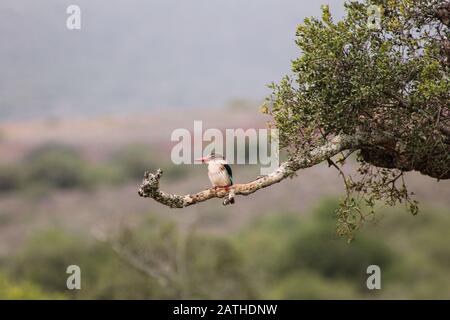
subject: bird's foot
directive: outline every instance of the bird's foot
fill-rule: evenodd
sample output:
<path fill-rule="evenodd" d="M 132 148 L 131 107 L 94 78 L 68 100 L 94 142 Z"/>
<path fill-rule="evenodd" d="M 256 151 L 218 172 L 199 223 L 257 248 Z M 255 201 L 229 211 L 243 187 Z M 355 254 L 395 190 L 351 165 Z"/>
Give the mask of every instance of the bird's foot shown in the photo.
<path fill-rule="evenodd" d="M 225 205 L 234 204 L 235 202 L 235 198 L 234 200 L 235 194 L 233 189 L 230 190 L 231 186 L 232 185 L 229 185 L 224 187 L 228 194 L 225 198 L 223 202 L 224 207 Z"/>
<path fill-rule="evenodd" d="M 221 190 L 225 190 L 227 192 L 230 190 L 231 186 L 232 185 L 229 185 L 225 186 L 213 186 L 214 191 L 217 192 Z"/>
<path fill-rule="evenodd" d="M 235 202 L 235 201 L 234 197 L 227 196 L 227 198 L 226 196 L 223 202 L 224 207 L 225 206 L 230 204 L 234 204 Z"/>

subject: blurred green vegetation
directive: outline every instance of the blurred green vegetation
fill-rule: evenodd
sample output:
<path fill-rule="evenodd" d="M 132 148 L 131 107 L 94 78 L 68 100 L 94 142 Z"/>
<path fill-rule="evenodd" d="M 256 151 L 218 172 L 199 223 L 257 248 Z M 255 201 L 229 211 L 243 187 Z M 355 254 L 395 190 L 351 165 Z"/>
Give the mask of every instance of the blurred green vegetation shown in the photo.
<path fill-rule="evenodd" d="M 141 180 L 145 171 L 152 171 L 161 167 L 164 171 L 164 177 L 171 181 L 184 177 L 186 172 L 181 166 L 173 164 L 173 163 L 163 159 L 158 159 L 156 155 L 151 150 L 147 145 L 135 143 L 127 145 L 118 150 L 111 155 L 110 160 L 113 166 L 121 169 L 123 174 L 126 179 Z"/>
<path fill-rule="evenodd" d="M 19 166 L 10 164 L 5 164 L 0 166 L 0 193 L 12 191 L 21 188 L 23 181 L 23 173 Z"/>
<path fill-rule="evenodd" d="M 18 282 L 14 283 L 3 274 L 0 274 L 0 300 L 26 300 L 49 299 L 62 299 L 64 296 L 60 294 L 53 294 L 47 293 L 37 286 L 29 282 Z"/>
<path fill-rule="evenodd" d="M 54 144 L 48 144 L 33 150 L 27 154 L 23 165 L 27 182 L 29 182 L 44 186 L 65 189 L 87 186 L 88 181 L 87 172 L 87 165 L 77 150 L 66 146 Z"/>
<path fill-rule="evenodd" d="M 174 222 L 149 215 L 135 227 L 126 228 L 106 241 L 100 241 L 86 235 L 69 233 L 59 230 L 43 231 L 31 237 L 21 249 L 0 261 L 0 287 L 7 287 L 1 298 L 138 299 L 176 298 L 209 299 L 273 298 L 278 299 L 333 299 L 426 298 L 448 299 L 450 295 L 450 233 L 450 211 L 426 208 L 417 216 L 408 215 L 400 208 L 388 208 L 377 223 L 368 224 L 351 243 L 336 235 L 335 210 L 339 202 L 333 200 L 324 200 L 311 213 L 301 214 L 276 212 L 254 220 L 236 233 L 220 236 L 194 230 L 181 230 Z M 66 290 L 66 267 L 73 264 L 80 265 L 82 272 L 82 290 Z M 382 274 L 382 289 L 371 291 L 366 288 L 367 267 L 373 264 L 380 266 Z"/>
<path fill-rule="evenodd" d="M 81 151 L 73 147 L 59 144 L 45 144 L 28 152 L 22 161 L 0 165 L 0 194 L 10 192 L 26 190 L 45 194 L 45 190 L 64 189 L 72 189 L 89 190 L 100 185 L 117 185 L 133 181 L 139 182 L 146 170 L 156 170 L 159 166 L 166 170 L 165 178 L 172 181 L 185 176 L 186 170 L 174 164 L 164 165 L 162 161 L 155 158 L 148 146 L 137 144 L 126 145 L 119 149 L 102 162 L 94 162 L 86 160 Z"/>
<path fill-rule="evenodd" d="M 81 299 L 145 299 L 190 298 L 200 299 L 215 298 L 254 298 L 244 272 L 240 254 L 229 240 L 215 237 L 192 234 L 182 236 L 172 222 L 152 219 L 142 222 L 139 228 L 131 230 L 124 229 L 115 239 L 106 242 L 90 239 L 84 235 L 67 234 L 59 230 L 48 230 L 31 237 L 21 250 L 14 255 L 0 262 L 0 270 L 4 270 L 10 280 L 20 282 L 26 280 L 25 290 L 29 283 L 45 289 L 45 293 L 59 297 Z M 66 267 L 73 264 L 78 265 L 82 271 L 81 290 L 66 290 Z M 33 300 L 34 296 L 23 296 Z"/>

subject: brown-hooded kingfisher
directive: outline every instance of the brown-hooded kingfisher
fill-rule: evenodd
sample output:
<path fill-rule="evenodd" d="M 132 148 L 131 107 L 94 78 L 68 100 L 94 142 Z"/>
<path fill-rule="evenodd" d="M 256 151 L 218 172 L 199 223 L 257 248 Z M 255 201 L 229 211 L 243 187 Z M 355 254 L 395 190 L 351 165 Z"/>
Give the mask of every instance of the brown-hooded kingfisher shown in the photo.
<path fill-rule="evenodd" d="M 215 154 L 214 150 L 207 156 L 195 160 L 208 164 L 208 176 L 212 184 L 215 189 L 220 188 L 224 188 L 228 191 L 233 184 L 233 179 L 231 167 L 227 163 L 225 159 L 222 155 Z M 229 197 L 230 204 L 234 204 L 234 197 Z"/>

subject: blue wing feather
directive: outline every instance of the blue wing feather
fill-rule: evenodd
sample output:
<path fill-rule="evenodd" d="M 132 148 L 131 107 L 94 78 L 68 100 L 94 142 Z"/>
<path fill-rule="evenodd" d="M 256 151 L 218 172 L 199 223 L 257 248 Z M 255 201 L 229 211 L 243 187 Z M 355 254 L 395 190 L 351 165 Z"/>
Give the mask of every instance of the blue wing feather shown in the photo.
<path fill-rule="evenodd" d="M 227 164 L 224 164 L 224 166 L 230 178 L 231 185 L 233 185 L 233 179 L 231 167 Z"/>

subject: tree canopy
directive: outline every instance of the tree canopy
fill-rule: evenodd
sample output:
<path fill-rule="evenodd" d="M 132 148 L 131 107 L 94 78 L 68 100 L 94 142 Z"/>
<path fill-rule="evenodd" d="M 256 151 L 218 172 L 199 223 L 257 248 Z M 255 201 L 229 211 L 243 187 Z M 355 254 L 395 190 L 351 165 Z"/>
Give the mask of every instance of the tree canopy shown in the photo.
<path fill-rule="evenodd" d="M 391 206 L 403 201 L 414 215 L 418 210 L 417 203 L 407 190 L 403 174 L 413 170 L 437 179 L 450 179 L 450 82 L 449 78 L 450 58 L 449 28 L 450 24 L 450 1 L 434 0 L 366 0 L 346 2 L 346 16 L 335 22 L 327 6 L 322 6 L 322 18 L 308 18 L 297 28 L 296 43 L 300 50 L 298 58 L 292 62 L 292 72 L 278 83 L 271 83 L 272 93 L 260 110 L 272 117 L 271 125 L 279 129 L 281 146 L 287 151 L 288 160 L 272 173 L 246 184 L 237 184 L 233 187 L 235 195 L 247 195 L 293 176 L 299 169 L 308 168 L 324 161 L 335 167 L 343 178 L 346 189 L 346 195 L 337 213 L 339 222 L 338 233 L 351 236 L 367 217 L 373 215 L 375 203 L 381 199 Z M 167 206 L 181 208 L 214 198 L 230 196 L 226 191 L 210 189 L 194 194 L 179 196 L 159 191 L 159 180 L 163 172 L 159 170 L 155 173 L 146 172 L 139 194 L 144 197 L 150 197 Z M 345 174 L 341 167 L 349 156 L 357 154 L 358 173 L 350 176 Z M 374 29 L 373 17 L 376 12 L 380 14 Z"/>
<path fill-rule="evenodd" d="M 296 43 L 300 50 L 300 55 L 292 64 L 292 74 L 283 78 L 280 83 L 271 85 L 273 92 L 262 111 L 271 115 L 275 126 L 280 130 L 280 141 L 291 156 L 305 155 L 338 135 L 361 136 L 360 142 L 350 148 L 350 152 L 357 151 L 360 173 L 357 179 L 343 175 L 348 194 L 339 211 L 341 233 L 347 233 L 356 228 L 364 217 L 360 209 L 360 199 L 370 207 L 374 207 L 375 200 L 384 199 L 390 204 L 406 201 L 413 214 L 417 212 L 416 202 L 411 199 L 403 180 L 403 172 L 414 170 L 438 179 L 450 179 L 450 85 L 449 78 L 450 56 L 449 26 L 450 14 L 450 2 L 434 0 L 375 0 L 361 2 L 351 1 L 345 4 L 346 16 L 340 21 L 334 21 L 328 7 L 322 6 L 322 18 L 308 18 L 297 28 Z M 378 6 L 381 17 L 379 28 L 370 28 L 370 5 Z M 336 162 L 329 162 L 337 168 L 348 153 Z"/>

